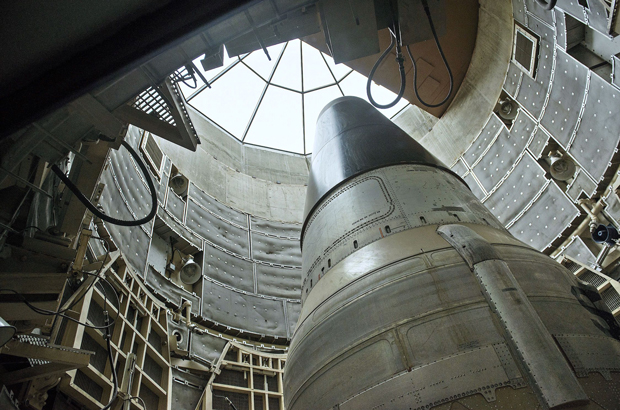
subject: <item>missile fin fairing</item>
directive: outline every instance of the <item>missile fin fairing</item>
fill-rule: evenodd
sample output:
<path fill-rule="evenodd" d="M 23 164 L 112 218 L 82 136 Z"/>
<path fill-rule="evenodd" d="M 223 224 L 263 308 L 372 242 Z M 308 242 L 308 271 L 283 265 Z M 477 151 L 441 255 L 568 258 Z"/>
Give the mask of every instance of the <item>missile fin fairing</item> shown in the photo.
<path fill-rule="evenodd" d="M 292 342 L 284 377 L 284 399 L 287 410 L 334 409 L 347 410 L 436 409 L 616 409 L 620 408 L 620 332 L 617 322 L 601 302 L 596 290 L 575 278 L 565 267 L 514 238 L 472 193 L 464 182 L 411 138 L 362 99 L 345 96 L 330 103 L 319 116 L 302 235 L 302 311 Z"/>

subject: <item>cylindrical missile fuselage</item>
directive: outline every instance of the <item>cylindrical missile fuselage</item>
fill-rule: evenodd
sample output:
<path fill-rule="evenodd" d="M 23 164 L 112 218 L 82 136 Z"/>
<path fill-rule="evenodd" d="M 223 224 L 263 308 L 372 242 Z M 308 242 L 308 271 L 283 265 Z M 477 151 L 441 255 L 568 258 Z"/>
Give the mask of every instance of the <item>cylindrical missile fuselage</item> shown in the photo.
<path fill-rule="evenodd" d="M 551 259 L 515 239 L 477 199 L 462 180 L 394 124 L 360 98 L 344 97 L 331 102 L 319 116 L 301 241 L 303 266 L 302 311 L 292 342 L 284 376 L 285 405 L 288 410 L 427 409 L 432 408 L 509 409 L 564 408 L 602 409 L 614 407 L 620 400 L 619 392 L 610 387 L 620 382 L 620 346 L 617 325 L 592 289 L 576 280 L 570 272 Z M 461 407 L 450 407 L 457 401 Z"/>

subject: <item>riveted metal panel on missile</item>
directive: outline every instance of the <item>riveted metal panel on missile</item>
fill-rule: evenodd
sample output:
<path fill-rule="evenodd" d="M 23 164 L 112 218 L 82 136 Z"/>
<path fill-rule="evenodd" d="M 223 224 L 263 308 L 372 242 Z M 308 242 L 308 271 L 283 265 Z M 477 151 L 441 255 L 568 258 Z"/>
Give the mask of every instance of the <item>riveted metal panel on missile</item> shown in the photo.
<path fill-rule="evenodd" d="M 470 409 L 620 409 L 620 329 L 593 287 L 582 283 L 555 261 L 515 239 L 472 193 L 464 182 L 388 119 L 360 98 L 344 97 L 331 102 L 319 116 L 301 241 L 303 262 L 302 311 L 290 349 L 284 377 L 284 399 L 287 410 Z"/>

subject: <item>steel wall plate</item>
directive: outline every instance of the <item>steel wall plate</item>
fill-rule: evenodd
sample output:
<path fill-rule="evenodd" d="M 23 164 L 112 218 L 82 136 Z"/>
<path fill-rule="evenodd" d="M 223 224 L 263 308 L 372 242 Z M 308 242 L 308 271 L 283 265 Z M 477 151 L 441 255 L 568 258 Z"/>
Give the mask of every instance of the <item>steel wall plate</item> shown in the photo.
<path fill-rule="evenodd" d="M 254 279 L 252 263 L 247 260 L 243 259 L 207 244 L 204 250 L 204 266 L 203 275 L 222 283 L 241 290 L 250 292 L 254 292 Z"/>
<path fill-rule="evenodd" d="M 513 18 L 517 21 L 523 25 L 526 25 L 526 15 L 524 0 L 514 0 L 512 1 L 513 13 Z"/>
<path fill-rule="evenodd" d="M 458 175 L 462 177 L 467 173 L 469 172 L 469 170 L 462 157 L 461 157 L 451 166 L 451 170 L 457 174 Z"/>
<path fill-rule="evenodd" d="M 242 257 L 249 257 L 249 249 L 248 230 L 229 223 L 219 218 L 198 204 L 195 200 L 191 199 L 188 204 L 187 213 L 187 227 L 211 243 L 228 250 Z"/>
<path fill-rule="evenodd" d="M 293 240 L 262 235 L 251 231 L 252 249 L 252 258 L 259 261 L 284 266 L 297 267 L 301 267 L 301 251 L 299 245 L 299 241 L 294 239 Z"/>
<path fill-rule="evenodd" d="M 154 270 L 158 272 L 162 275 L 165 275 L 167 262 L 170 255 L 170 241 L 166 238 L 159 236 L 161 235 L 153 234 L 148 254 L 148 263 Z"/>
<path fill-rule="evenodd" d="M 569 152 L 597 183 L 606 171 L 617 148 L 620 137 L 620 115 L 618 115 L 618 107 L 620 103 L 620 91 L 615 88 L 596 74 L 592 73 L 587 97 L 580 124 Z"/>
<path fill-rule="evenodd" d="M 551 182 L 538 198 L 509 229 L 514 236 L 529 245 L 538 250 L 544 250 L 557 238 L 561 235 L 564 231 L 575 219 L 581 213 L 572 202 L 552 180 Z"/>
<path fill-rule="evenodd" d="M 555 16 L 556 40 L 556 45 L 562 50 L 566 51 L 567 47 L 567 35 L 566 20 L 566 16 L 564 12 L 558 8 L 554 8 Z"/>
<path fill-rule="evenodd" d="M 190 183 L 189 190 L 189 197 L 193 199 L 203 207 L 211 212 L 219 218 L 237 225 L 247 228 L 248 224 L 247 219 L 247 214 L 227 206 L 218 201 L 192 183 Z"/>
<path fill-rule="evenodd" d="M 192 254 L 202 249 L 202 240 L 196 235 L 188 230 L 184 225 L 177 221 L 166 211 L 162 208 L 159 208 L 155 222 L 154 229 L 154 233 L 163 237 L 167 237 L 171 236 L 178 242 L 174 243 L 181 252 Z"/>
<path fill-rule="evenodd" d="M 192 409 L 197 406 L 204 391 L 207 381 L 205 376 L 200 377 L 196 375 L 171 367 L 172 378 L 171 389 L 171 398 L 172 406 L 179 409 Z"/>
<path fill-rule="evenodd" d="M 572 240 L 568 246 L 563 250 L 563 254 L 572 258 L 587 266 L 593 266 L 596 260 L 596 257 L 579 236 L 574 236 Z"/>
<path fill-rule="evenodd" d="M 295 299 L 299 299 L 301 295 L 301 277 L 302 273 L 301 269 L 295 268 L 285 268 L 260 264 L 256 264 L 257 293 L 280 298 Z"/>
<path fill-rule="evenodd" d="M 580 118 L 579 116 L 585 97 L 588 72 L 588 68 L 558 47 L 557 51 L 555 72 L 548 104 L 543 117 L 541 123 L 564 149 L 567 149 L 576 126 Z"/>
<path fill-rule="evenodd" d="M 601 1 L 595 1 L 589 0 L 588 2 L 589 8 L 585 9 L 587 20 L 589 26 L 605 36 L 609 39 L 611 39 L 610 31 L 611 25 L 612 16 L 608 16 L 607 6 Z M 612 13 L 617 12 L 617 3 L 616 5 L 616 10 L 612 10 Z"/>
<path fill-rule="evenodd" d="M 545 9 L 538 4 L 536 0 L 525 0 L 525 7 L 529 15 L 533 17 L 543 21 L 547 24 L 552 26 L 555 24 L 554 19 L 554 10 L 549 11 Z M 531 17 L 527 20 L 530 25 L 532 24 L 532 19 Z"/>
<path fill-rule="evenodd" d="M 196 316 L 200 314 L 200 299 L 195 293 L 190 293 L 156 271 L 149 266 L 148 273 L 147 272 L 145 283 L 159 299 L 171 305 L 177 309 L 181 307 L 183 299 L 190 301 L 192 304 L 191 313 Z"/>
<path fill-rule="evenodd" d="M 536 70 L 535 79 L 524 73 L 517 97 L 516 98 L 520 105 L 527 110 L 534 118 L 539 119 L 545 104 L 551 79 L 554 60 L 555 43 L 553 30 L 541 22 L 535 21 L 535 32 L 539 35 L 541 39 L 539 43 L 539 53 Z"/>
<path fill-rule="evenodd" d="M 227 340 L 220 337 L 218 337 L 207 332 L 198 331 L 194 329 L 192 333 L 189 350 L 190 354 L 190 358 L 199 362 L 206 364 L 211 367 L 217 362 L 225 346 L 228 342 Z"/>
<path fill-rule="evenodd" d="M 594 195 L 597 189 L 597 184 L 580 168 L 577 172 L 573 180 L 568 187 L 566 193 L 573 201 L 577 201 L 584 193 L 586 197 L 590 198 Z"/>
<path fill-rule="evenodd" d="M 114 171 L 117 178 L 122 177 L 131 188 L 135 186 L 136 190 L 132 191 L 122 191 L 128 198 L 140 195 L 138 204 L 146 206 L 148 211 L 151 203 L 146 177 L 139 168 L 135 161 L 125 149 L 121 150 L 110 150 L 109 158 L 114 167 Z M 143 134 L 142 130 L 134 126 L 130 126 L 126 134 L 125 139 L 140 155 L 145 164 L 149 162 L 145 157 L 140 148 Z M 166 196 L 167 178 L 162 177 L 155 176 L 149 166 L 147 166 L 148 173 L 155 186 L 157 191 L 158 201 L 163 204 Z M 167 164 L 166 162 L 161 170 L 164 170 Z"/>
<path fill-rule="evenodd" d="M 516 99 L 520 86 L 522 82 L 522 78 L 524 75 L 523 71 L 519 68 L 512 62 L 510 62 L 503 87 L 507 94 Z"/>
<path fill-rule="evenodd" d="M 620 52 L 619 54 L 613 55 L 612 58 L 612 83 L 615 87 L 620 89 Z"/>
<path fill-rule="evenodd" d="M 302 224 L 298 223 L 275 221 L 266 219 L 251 215 L 250 218 L 251 226 L 251 230 L 255 232 L 259 232 L 269 236 L 272 236 L 284 238 L 291 238 L 300 239 Z"/>
<path fill-rule="evenodd" d="M 508 176 L 496 190 L 485 200 L 484 205 L 505 225 L 511 222 L 538 194 L 545 185 L 547 181 L 544 176 L 546 172 L 527 152 L 515 166 Z"/>
<path fill-rule="evenodd" d="M 138 219 L 147 215 L 151 207 L 151 195 L 141 176 L 137 171 L 129 157 L 129 153 L 123 153 L 112 150 L 109 157 L 109 170 L 113 178 L 113 183 L 117 186 L 119 193 L 118 197 L 125 203 L 125 207 L 129 210 L 132 215 L 132 219 Z M 149 221 L 138 228 L 150 234 L 153 222 Z M 112 185 L 106 184 L 106 189 L 110 189 Z M 154 184 L 157 190 L 158 186 L 155 179 Z"/>
<path fill-rule="evenodd" d="M 504 127 L 496 139 L 482 157 L 478 163 L 472 170 L 487 192 L 491 191 L 508 173 L 529 142 L 535 126 L 534 121 L 522 111 L 520 111 L 510 131 Z"/>
<path fill-rule="evenodd" d="M 537 129 L 534 135 L 532 140 L 528 146 L 528 148 L 534 158 L 537 159 L 541 158 L 550 138 L 551 138 L 549 134 L 541 127 L 537 127 Z"/>
<path fill-rule="evenodd" d="M 471 167 L 475 166 L 483 154 L 497 137 L 500 132 L 506 128 L 502 122 L 497 116 L 492 114 L 489 118 L 486 124 L 480 133 L 465 152 L 463 156 L 464 161 Z"/>
<path fill-rule="evenodd" d="M 144 277 L 147 257 L 150 241 L 150 237 L 143 229 L 119 226 L 114 224 L 104 223 L 112 239 L 116 245 L 121 251 L 124 258 L 133 269 L 142 277 Z M 117 191 L 117 186 L 114 182 L 114 178 L 109 169 L 101 174 L 101 180 L 106 186 L 100 197 L 99 203 L 107 215 L 126 220 L 132 220 L 135 218 L 123 202 L 121 191 Z"/>
<path fill-rule="evenodd" d="M 285 305 L 286 309 L 287 330 L 289 339 L 292 337 L 296 328 L 297 324 L 301 311 L 301 301 L 294 301 L 288 300 Z"/>
<path fill-rule="evenodd" d="M 180 222 L 183 223 L 185 214 L 186 202 L 170 189 L 169 189 L 167 202 L 166 205 L 166 210 L 172 215 Z"/>
<path fill-rule="evenodd" d="M 605 215 L 611 218 L 614 223 L 616 227 L 620 227 L 620 199 L 618 196 L 618 194 L 612 191 L 606 196 L 604 200 L 607 205 L 603 211 Z"/>
<path fill-rule="evenodd" d="M 581 5 L 579 1 L 571 0 L 559 0 L 556 7 L 560 8 L 568 14 L 574 18 L 587 25 L 586 20 L 584 7 Z"/>
<path fill-rule="evenodd" d="M 177 339 L 177 349 L 184 351 L 189 351 L 190 341 L 190 329 L 184 321 L 180 321 L 178 322 L 174 320 L 172 315 L 169 311 L 167 312 L 168 318 L 168 337 Z M 171 350 L 175 350 L 172 347 Z"/>
<path fill-rule="evenodd" d="M 202 316 L 207 320 L 215 322 L 222 325 L 260 335 L 266 335 L 287 338 L 286 318 L 284 312 L 283 300 L 270 298 L 244 293 L 230 289 L 206 279 L 204 283 Z"/>
<path fill-rule="evenodd" d="M 473 194 L 480 200 L 482 200 L 487 194 L 486 190 L 484 190 L 479 182 L 474 176 L 474 174 L 470 173 L 463 178 L 468 185 Z"/>

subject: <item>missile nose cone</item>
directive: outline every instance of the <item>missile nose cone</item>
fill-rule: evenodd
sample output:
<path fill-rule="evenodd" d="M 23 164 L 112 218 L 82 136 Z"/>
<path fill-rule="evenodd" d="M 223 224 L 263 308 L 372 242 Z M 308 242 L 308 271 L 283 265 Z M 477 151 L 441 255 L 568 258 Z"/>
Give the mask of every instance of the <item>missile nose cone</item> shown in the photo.
<path fill-rule="evenodd" d="M 447 169 L 444 165 L 411 137 L 366 101 L 357 97 L 346 96 L 333 100 L 323 109 L 318 117 L 304 215 L 305 221 L 324 196 L 337 186 L 355 176 L 373 169 L 404 163 L 430 165 Z"/>

